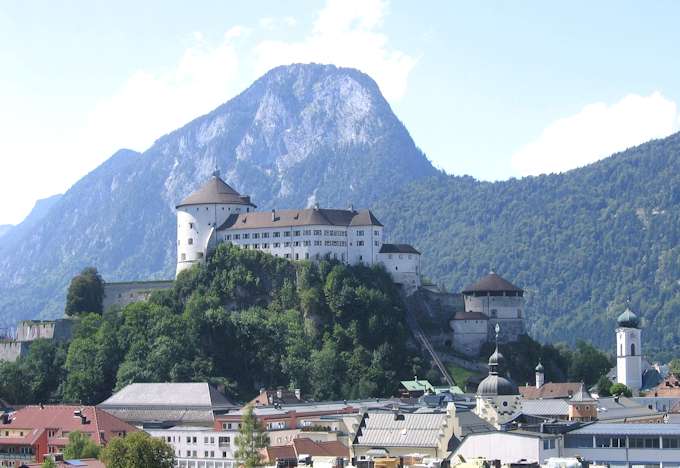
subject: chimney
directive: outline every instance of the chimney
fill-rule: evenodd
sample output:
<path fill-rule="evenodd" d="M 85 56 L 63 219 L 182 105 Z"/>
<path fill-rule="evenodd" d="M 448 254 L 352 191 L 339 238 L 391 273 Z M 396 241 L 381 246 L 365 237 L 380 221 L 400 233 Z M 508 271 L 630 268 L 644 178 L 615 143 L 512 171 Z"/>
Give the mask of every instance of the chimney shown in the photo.
<path fill-rule="evenodd" d="M 276 214 L 275 209 L 272 209 L 271 211 L 272 219 L 271 217 L 272 222 L 276 221 Z"/>
<path fill-rule="evenodd" d="M 296 399 L 299 400 L 301 400 L 301 389 L 297 388 L 294 391 Z"/>

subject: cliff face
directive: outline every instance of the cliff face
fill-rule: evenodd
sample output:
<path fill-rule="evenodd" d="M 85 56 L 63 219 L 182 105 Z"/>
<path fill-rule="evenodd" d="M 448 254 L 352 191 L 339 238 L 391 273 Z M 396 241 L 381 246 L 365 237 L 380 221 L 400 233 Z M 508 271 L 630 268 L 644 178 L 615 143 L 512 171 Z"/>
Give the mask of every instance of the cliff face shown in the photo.
<path fill-rule="evenodd" d="M 318 65 L 294 65 L 273 69 L 229 102 L 160 139 L 144 153 L 121 150 L 54 201 L 38 222 L 13 228 L 6 236 L 14 236 L 0 247 L 0 324 L 14 324 L 18 319 L 61 316 L 66 287 L 71 277 L 85 266 L 95 265 L 106 280 L 172 278 L 175 261 L 175 204 L 205 181 L 217 165 L 226 181 L 243 194 L 250 195 L 260 209 L 304 207 L 316 202 L 329 207 L 370 206 L 377 200 L 414 180 L 437 173 L 384 100 L 374 80 L 356 70 Z"/>

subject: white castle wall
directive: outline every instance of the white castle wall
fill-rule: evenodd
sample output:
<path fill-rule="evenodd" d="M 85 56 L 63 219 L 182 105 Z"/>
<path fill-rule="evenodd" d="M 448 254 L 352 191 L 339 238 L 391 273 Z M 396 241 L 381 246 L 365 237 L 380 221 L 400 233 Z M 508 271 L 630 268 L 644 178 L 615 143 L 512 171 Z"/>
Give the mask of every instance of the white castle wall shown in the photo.
<path fill-rule="evenodd" d="M 200 205 L 188 205 L 177 208 L 177 273 L 195 264 L 204 262 L 207 254 L 209 240 L 214 230 L 226 221 L 230 214 L 250 211 L 250 207 L 237 204 L 202 204 Z"/>
<path fill-rule="evenodd" d="M 377 256 L 377 261 L 385 266 L 386 271 L 391 275 L 396 283 L 401 284 L 410 288 L 417 288 L 421 286 L 420 275 L 420 260 L 421 256 L 417 254 L 407 253 L 379 253 Z"/>
<path fill-rule="evenodd" d="M 21 342 L 13 340 L 0 340 L 0 361 L 7 361 L 12 362 L 16 361 L 19 357 L 24 355 L 28 352 L 29 342 Z"/>
<path fill-rule="evenodd" d="M 170 280 L 163 280 L 161 281 L 113 282 L 105 282 L 104 287 L 103 310 L 107 310 L 113 306 L 123 307 L 131 303 L 141 301 L 147 300 L 152 292 L 159 290 L 168 289 L 172 288 L 174 282 Z"/>

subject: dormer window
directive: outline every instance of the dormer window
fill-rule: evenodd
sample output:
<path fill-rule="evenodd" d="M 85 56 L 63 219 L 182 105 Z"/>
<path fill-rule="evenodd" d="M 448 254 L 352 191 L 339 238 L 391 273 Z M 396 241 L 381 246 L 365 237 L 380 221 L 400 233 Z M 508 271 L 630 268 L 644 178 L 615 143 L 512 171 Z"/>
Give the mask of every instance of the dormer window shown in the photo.
<path fill-rule="evenodd" d="M 188 244 L 191 245 L 193 245 L 193 238 L 189 238 L 188 240 Z"/>

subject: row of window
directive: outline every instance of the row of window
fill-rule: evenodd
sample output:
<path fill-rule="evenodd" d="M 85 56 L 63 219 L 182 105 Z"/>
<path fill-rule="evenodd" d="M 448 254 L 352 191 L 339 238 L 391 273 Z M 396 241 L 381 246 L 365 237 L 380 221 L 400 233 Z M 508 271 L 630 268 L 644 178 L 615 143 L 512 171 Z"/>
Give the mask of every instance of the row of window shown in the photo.
<path fill-rule="evenodd" d="M 186 450 L 185 454 L 186 453 L 185 457 L 188 458 L 198 458 L 197 451 L 195 450 Z M 215 452 L 213 451 L 204 451 L 204 455 L 203 458 L 215 458 Z M 224 451 L 220 453 L 222 458 L 227 458 L 227 452 Z M 181 456 L 179 449 L 177 455 Z"/>
<path fill-rule="evenodd" d="M 680 449 L 680 437 L 627 437 L 619 437 L 599 436 L 595 437 L 594 442 L 592 436 L 581 436 L 574 435 L 566 437 L 565 444 L 566 448 L 593 448 L 593 446 L 597 448 L 618 448 L 645 449 Z"/>
<path fill-rule="evenodd" d="M 332 237 L 334 236 L 347 237 L 347 231 L 335 230 L 308 230 L 281 231 L 267 232 L 242 233 L 228 234 L 225 237 L 226 240 L 255 239 L 261 238 L 266 239 L 270 238 L 270 233 L 272 238 L 310 236 L 321 236 Z M 357 236 L 364 236 L 364 231 L 356 231 Z M 379 236 L 379 231 L 376 230 L 374 235 Z"/>

